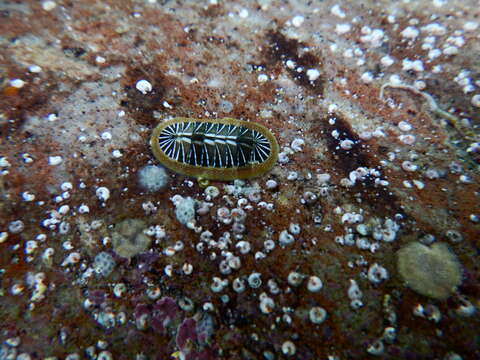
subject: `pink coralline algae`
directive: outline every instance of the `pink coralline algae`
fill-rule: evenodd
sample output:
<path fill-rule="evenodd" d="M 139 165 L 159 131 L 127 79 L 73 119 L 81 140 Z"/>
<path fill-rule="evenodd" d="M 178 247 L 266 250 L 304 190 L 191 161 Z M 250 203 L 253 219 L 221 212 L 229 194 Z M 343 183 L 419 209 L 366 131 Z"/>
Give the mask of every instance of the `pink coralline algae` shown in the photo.
<path fill-rule="evenodd" d="M 137 323 L 140 328 L 145 329 L 150 325 L 155 332 L 165 335 L 170 324 L 175 321 L 177 317 L 178 309 L 174 299 L 170 297 L 163 297 L 154 304 L 153 305 L 149 305 L 141 303 L 136 306 L 134 314 Z"/>
<path fill-rule="evenodd" d="M 178 308 L 174 300 L 170 297 L 164 297 L 155 303 L 152 308 L 151 319 L 151 325 L 154 330 L 161 333 L 165 333 L 168 326 L 176 317 L 177 315 Z"/>
<path fill-rule="evenodd" d="M 204 342 L 207 338 L 205 333 L 199 333 L 200 328 L 205 328 L 201 326 L 202 320 L 198 323 L 194 318 L 186 318 L 179 327 L 177 332 L 176 341 L 178 347 L 185 360 L 212 360 L 217 358 L 215 350 L 209 347 L 204 347 Z M 204 317 L 205 319 L 210 317 Z"/>

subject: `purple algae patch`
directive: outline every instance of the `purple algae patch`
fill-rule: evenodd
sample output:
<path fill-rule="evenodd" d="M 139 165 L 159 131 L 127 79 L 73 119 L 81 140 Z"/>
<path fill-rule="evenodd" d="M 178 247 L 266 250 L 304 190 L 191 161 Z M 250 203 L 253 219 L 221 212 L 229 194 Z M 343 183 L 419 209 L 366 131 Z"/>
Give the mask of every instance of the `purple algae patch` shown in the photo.
<path fill-rule="evenodd" d="M 164 297 L 159 300 L 152 306 L 151 319 L 151 324 L 153 329 L 158 332 L 165 333 L 167 326 L 177 317 L 178 308 L 174 299 L 170 297 Z"/>

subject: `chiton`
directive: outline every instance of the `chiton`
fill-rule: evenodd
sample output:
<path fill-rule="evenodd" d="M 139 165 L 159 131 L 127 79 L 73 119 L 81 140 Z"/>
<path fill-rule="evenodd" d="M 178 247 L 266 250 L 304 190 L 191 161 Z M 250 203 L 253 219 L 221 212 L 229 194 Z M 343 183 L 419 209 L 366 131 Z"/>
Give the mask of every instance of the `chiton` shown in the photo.
<path fill-rule="evenodd" d="M 153 131 L 150 141 L 153 154 L 162 164 L 174 171 L 185 175 L 204 179 L 217 180 L 229 180 L 249 178 L 263 174 L 269 170 L 275 165 L 278 155 L 278 144 L 272 133 L 265 127 L 257 123 L 239 120 L 231 118 L 212 119 L 174 118 L 158 125 Z"/>

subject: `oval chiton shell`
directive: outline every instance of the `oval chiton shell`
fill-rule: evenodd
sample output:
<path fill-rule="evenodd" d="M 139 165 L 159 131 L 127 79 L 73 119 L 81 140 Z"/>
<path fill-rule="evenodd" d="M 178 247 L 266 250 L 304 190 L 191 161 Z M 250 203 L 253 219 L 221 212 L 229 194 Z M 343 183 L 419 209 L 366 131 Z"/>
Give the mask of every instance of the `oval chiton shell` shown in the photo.
<path fill-rule="evenodd" d="M 271 169 L 276 163 L 278 155 L 278 144 L 272 133 L 265 127 L 257 123 L 239 120 L 231 118 L 213 119 L 175 118 L 158 125 L 153 131 L 150 141 L 153 154 L 162 164 L 174 171 L 185 175 L 199 178 L 215 180 L 229 180 L 249 178 L 260 175 Z"/>

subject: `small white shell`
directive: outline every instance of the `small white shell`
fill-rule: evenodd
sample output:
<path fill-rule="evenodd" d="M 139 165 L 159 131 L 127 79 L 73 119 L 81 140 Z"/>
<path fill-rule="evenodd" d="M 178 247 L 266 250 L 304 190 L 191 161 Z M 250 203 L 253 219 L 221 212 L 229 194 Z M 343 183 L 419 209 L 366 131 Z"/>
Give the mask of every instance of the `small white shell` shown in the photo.
<path fill-rule="evenodd" d="M 312 307 L 309 312 L 309 318 L 312 323 L 316 324 L 320 324 L 324 322 L 327 317 L 327 313 L 325 309 L 323 307 L 315 306 L 317 307 Z"/>
<path fill-rule="evenodd" d="M 316 276 L 310 276 L 307 283 L 307 287 L 310 292 L 317 292 L 321 290 L 323 286 L 323 284 L 320 278 Z"/>

